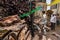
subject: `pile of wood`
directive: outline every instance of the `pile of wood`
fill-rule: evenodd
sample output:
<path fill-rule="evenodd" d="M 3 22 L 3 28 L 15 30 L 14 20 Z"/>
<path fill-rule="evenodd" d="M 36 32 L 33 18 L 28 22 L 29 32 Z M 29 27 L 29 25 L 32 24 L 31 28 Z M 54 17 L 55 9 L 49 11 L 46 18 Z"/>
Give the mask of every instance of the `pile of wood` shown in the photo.
<path fill-rule="evenodd" d="M 0 26 L 9 26 L 13 24 L 18 23 L 20 20 L 18 16 L 16 15 L 12 15 L 14 16 L 9 16 L 1 19 L 0 22 Z"/>

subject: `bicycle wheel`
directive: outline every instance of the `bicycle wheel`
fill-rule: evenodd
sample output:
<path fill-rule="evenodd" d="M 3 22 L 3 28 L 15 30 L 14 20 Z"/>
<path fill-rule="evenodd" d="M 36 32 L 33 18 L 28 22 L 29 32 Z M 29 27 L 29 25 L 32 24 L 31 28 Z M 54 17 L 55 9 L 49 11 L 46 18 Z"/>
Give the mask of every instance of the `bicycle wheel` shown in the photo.
<path fill-rule="evenodd" d="M 22 27 L 18 33 L 17 35 L 14 33 L 9 34 L 9 40 L 21 40 L 21 35 L 20 35 L 22 31 L 25 27 Z"/>
<path fill-rule="evenodd" d="M 36 29 L 37 26 L 36 25 L 32 25 L 34 26 L 33 29 L 29 29 L 26 31 L 25 38 L 24 40 L 33 40 L 34 39 L 36 35 L 35 36 L 36 31 L 34 30 L 37 30 L 39 38 L 41 38 L 41 35 L 39 35 L 38 28 Z"/>
<path fill-rule="evenodd" d="M 17 40 L 17 37 L 15 33 L 11 33 L 9 36 L 9 40 Z"/>
<path fill-rule="evenodd" d="M 28 40 L 28 39 L 30 35 L 30 31 L 27 31 L 26 35 L 25 33 L 25 36 L 24 40 Z"/>
<path fill-rule="evenodd" d="M 0 39 L 1 40 L 8 40 L 8 35 L 13 31 L 11 30 L 8 31 L 4 34 L 3 35 Z M 5 31 L 5 30 L 4 29 L 4 31 Z"/>
<path fill-rule="evenodd" d="M 38 36 L 37 37 L 39 38 L 39 40 L 43 39 L 42 38 L 41 28 L 40 25 L 34 24 L 33 26 L 34 28 L 34 32 L 35 30 L 34 34 Z"/>
<path fill-rule="evenodd" d="M 18 40 L 24 40 L 26 28 L 25 26 L 18 34 Z"/>

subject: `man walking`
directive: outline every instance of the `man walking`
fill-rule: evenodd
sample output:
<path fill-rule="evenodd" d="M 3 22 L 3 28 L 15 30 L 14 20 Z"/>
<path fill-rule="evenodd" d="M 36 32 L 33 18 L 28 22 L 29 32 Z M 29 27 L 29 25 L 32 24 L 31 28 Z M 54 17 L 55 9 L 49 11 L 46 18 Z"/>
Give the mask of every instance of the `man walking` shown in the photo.
<path fill-rule="evenodd" d="M 55 30 L 55 25 L 57 20 L 56 19 L 56 14 L 52 14 L 51 17 L 50 21 L 51 23 L 51 30 Z"/>

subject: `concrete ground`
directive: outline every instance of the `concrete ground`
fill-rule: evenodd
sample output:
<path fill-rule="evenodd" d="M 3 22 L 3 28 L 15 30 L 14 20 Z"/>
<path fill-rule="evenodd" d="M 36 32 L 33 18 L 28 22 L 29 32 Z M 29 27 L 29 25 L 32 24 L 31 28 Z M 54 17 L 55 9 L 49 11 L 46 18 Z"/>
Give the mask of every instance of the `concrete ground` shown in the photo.
<path fill-rule="evenodd" d="M 60 26 L 56 26 L 56 30 L 54 31 L 47 32 L 47 36 L 46 36 L 48 40 L 60 40 Z"/>

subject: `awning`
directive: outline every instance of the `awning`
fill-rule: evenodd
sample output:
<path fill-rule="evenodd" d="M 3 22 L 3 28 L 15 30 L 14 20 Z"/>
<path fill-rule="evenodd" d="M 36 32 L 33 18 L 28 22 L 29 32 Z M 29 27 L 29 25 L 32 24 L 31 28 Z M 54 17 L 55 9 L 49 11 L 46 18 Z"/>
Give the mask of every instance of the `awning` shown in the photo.
<path fill-rule="evenodd" d="M 56 5 L 56 4 L 60 3 L 60 0 L 54 0 L 52 3 L 47 5 L 48 6 Z"/>

